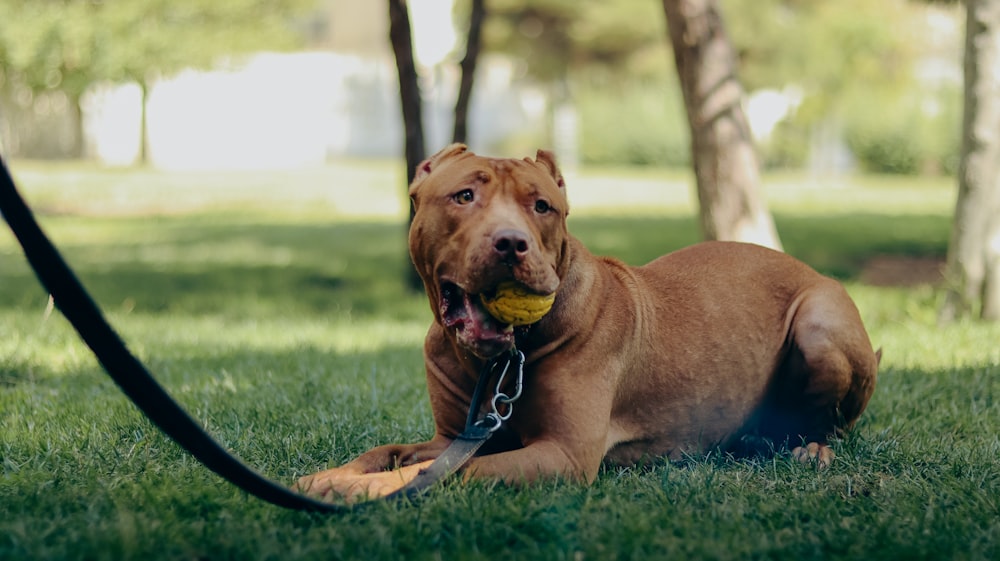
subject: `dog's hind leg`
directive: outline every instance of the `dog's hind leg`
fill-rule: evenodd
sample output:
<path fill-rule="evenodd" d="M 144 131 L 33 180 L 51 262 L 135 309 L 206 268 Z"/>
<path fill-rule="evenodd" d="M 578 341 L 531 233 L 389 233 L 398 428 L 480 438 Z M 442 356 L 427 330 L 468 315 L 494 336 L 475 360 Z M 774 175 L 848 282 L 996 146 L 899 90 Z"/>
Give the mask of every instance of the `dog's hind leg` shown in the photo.
<path fill-rule="evenodd" d="M 788 439 L 794 457 L 806 463 L 814 463 L 822 469 L 832 462 L 834 455 L 828 444 L 828 439 L 852 428 L 866 406 L 874 390 L 880 353 L 874 352 L 856 307 L 842 287 L 832 280 L 809 289 L 794 312 L 789 335 L 789 352 L 776 377 L 768 413 L 762 430 L 774 437 Z"/>

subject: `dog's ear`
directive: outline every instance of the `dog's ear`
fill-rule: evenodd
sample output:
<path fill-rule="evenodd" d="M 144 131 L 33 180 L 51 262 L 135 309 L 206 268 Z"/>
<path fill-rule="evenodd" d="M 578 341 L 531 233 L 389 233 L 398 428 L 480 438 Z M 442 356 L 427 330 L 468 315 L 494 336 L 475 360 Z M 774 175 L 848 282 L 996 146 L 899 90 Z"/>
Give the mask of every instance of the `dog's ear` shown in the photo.
<path fill-rule="evenodd" d="M 569 205 L 565 187 L 565 182 L 562 174 L 557 164 L 555 156 L 553 152 L 539 148 L 536 153 L 536 157 L 535 162 L 545 167 L 555 182 L 566 199 L 564 203 L 565 215 L 568 216 L 569 212 Z"/>
<path fill-rule="evenodd" d="M 420 181 L 428 176 L 432 170 L 439 166 L 442 162 L 459 155 L 466 153 L 468 149 L 466 145 L 461 143 L 453 143 L 421 162 L 417 167 L 411 189 Z"/>
<path fill-rule="evenodd" d="M 565 188 L 565 182 L 561 172 L 558 167 L 554 153 L 550 151 L 542 149 L 539 149 L 536 154 L 536 162 L 540 163 L 548 169 L 550 174 L 560 188 Z"/>
<path fill-rule="evenodd" d="M 436 169 L 449 160 L 467 153 L 468 148 L 465 144 L 459 143 L 453 143 L 421 162 L 417 167 L 414 179 L 410 185 L 408 192 L 410 203 L 410 210 L 411 216 L 415 213 L 417 204 L 417 191 L 420 185 L 430 174 L 432 170 Z"/>

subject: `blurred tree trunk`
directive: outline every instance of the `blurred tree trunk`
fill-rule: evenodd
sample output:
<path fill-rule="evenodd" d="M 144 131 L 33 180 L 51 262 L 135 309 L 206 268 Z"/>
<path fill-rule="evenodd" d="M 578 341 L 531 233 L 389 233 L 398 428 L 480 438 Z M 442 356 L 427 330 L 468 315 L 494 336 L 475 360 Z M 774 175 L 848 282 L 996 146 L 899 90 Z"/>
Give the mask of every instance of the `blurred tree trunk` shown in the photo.
<path fill-rule="evenodd" d="M 466 143 L 468 134 L 467 127 L 467 121 L 468 111 L 474 79 L 475 71 L 481 46 L 481 32 L 482 24 L 486 14 L 485 7 L 485 0 L 472 0 L 470 20 L 465 54 L 460 64 L 461 72 L 461 79 L 454 114 L 453 142 Z"/>
<path fill-rule="evenodd" d="M 68 113 L 71 123 L 70 136 L 66 145 L 66 153 L 72 158 L 81 159 L 86 157 L 86 141 L 84 125 L 84 113 L 82 107 L 82 94 L 71 93 L 67 93 L 68 103 Z"/>
<path fill-rule="evenodd" d="M 422 117 L 422 101 L 413 54 L 411 29 L 408 9 L 406 0 L 388 0 L 388 10 L 390 22 L 389 36 L 395 57 L 399 83 L 400 97 L 405 136 L 405 155 L 408 186 L 413 180 L 418 166 L 426 157 Z M 413 290 L 423 290 L 423 284 L 414 267 L 409 266 L 406 281 Z M 414 210 L 411 204 L 409 220 L 412 224 Z"/>
<path fill-rule="evenodd" d="M 1000 0 L 968 0 L 964 66 L 964 100 L 963 137 L 958 178 L 959 187 L 948 254 L 946 299 L 941 311 L 941 320 L 948 321 L 977 314 L 984 320 L 1000 321 L 1000 96 L 996 94 L 1000 86 Z"/>
<path fill-rule="evenodd" d="M 149 93 L 149 84 L 147 79 L 140 79 L 138 82 L 140 89 L 140 100 L 141 106 L 140 119 L 139 148 L 138 163 L 143 166 L 148 163 L 149 155 L 148 128 L 148 118 L 147 105 Z"/>
<path fill-rule="evenodd" d="M 771 216 L 760 192 L 759 165 L 748 122 L 742 108 L 743 90 L 736 73 L 736 59 L 732 45 L 725 31 L 718 0 L 663 0 L 669 36 L 682 89 L 691 133 L 692 158 L 699 200 L 702 231 L 705 239 L 747 241 L 781 250 L 781 244 Z"/>
<path fill-rule="evenodd" d="M 395 57 L 399 82 L 401 106 L 405 133 L 405 153 L 408 185 L 412 182 L 419 164 L 427 157 L 424 139 L 422 113 L 422 102 L 412 45 L 412 35 L 408 9 L 406 0 L 388 0 L 390 26 L 389 35 Z M 467 142 L 467 116 L 476 67 L 481 46 L 481 29 L 485 14 L 485 0 L 473 0 L 465 55 L 460 65 L 462 73 L 454 115 L 453 142 Z M 410 267 L 408 281 L 411 287 L 418 290 L 423 288 L 422 281 L 414 268 Z M 410 208 L 410 219 L 412 223 L 414 208 Z"/>
<path fill-rule="evenodd" d="M 412 182 L 417 166 L 426 156 L 422 118 L 422 102 L 417 73 L 413 55 L 411 29 L 408 9 L 406 0 L 388 0 L 390 27 L 389 33 L 396 63 L 399 83 L 401 107 L 405 133 L 405 153 L 407 169 L 407 183 Z"/>

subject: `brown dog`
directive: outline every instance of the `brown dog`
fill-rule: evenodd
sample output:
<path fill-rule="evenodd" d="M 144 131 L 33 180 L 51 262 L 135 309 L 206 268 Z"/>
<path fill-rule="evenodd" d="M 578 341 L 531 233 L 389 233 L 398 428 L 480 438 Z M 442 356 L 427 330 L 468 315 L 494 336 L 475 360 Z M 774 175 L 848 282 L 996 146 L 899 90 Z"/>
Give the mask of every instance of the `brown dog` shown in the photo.
<path fill-rule="evenodd" d="M 603 461 L 630 465 L 645 458 L 732 448 L 747 436 L 761 436 L 778 443 L 800 444 L 792 455 L 825 467 L 834 458 L 826 439 L 854 425 L 874 390 L 878 360 L 855 306 L 841 286 L 785 254 L 749 244 L 714 242 L 691 246 L 634 269 L 612 259 L 595 257 L 566 231 L 567 198 L 562 178 L 551 153 L 539 150 L 535 159 L 496 159 L 477 156 L 456 143 L 422 163 L 409 192 L 416 210 L 409 237 L 410 256 L 424 282 L 434 316 L 424 347 L 428 389 L 436 427 L 434 438 L 420 444 L 379 446 L 345 465 L 299 479 L 297 488 L 315 496 L 381 496 L 398 489 L 429 464 L 462 431 L 474 386 L 484 362 L 516 345 L 526 356 L 524 394 L 507 426 L 490 443 L 492 449 L 468 462 L 464 476 L 518 483 L 552 475 L 593 481 Z M 536 324 L 514 330 L 488 315 L 477 296 L 510 279 L 539 294 L 556 294 L 554 308 Z"/>

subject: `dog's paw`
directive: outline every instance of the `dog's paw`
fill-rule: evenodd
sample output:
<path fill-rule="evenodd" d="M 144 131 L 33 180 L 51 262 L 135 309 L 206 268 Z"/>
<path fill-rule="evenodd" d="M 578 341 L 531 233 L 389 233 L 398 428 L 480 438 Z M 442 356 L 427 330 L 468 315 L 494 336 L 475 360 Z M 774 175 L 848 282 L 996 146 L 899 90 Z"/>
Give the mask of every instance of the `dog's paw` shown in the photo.
<path fill-rule="evenodd" d="M 384 497 L 402 488 L 417 476 L 421 470 L 429 466 L 433 462 L 431 460 L 388 471 L 369 473 L 362 473 L 355 470 L 346 470 L 342 468 L 334 468 L 303 477 L 298 480 L 293 489 L 319 500 L 330 502 L 340 500 L 353 504 L 365 500 Z"/>
<path fill-rule="evenodd" d="M 810 442 L 803 446 L 796 447 L 792 451 L 792 457 L 801 463 L 814 465 L 817 469 L 822 470 L 830 467 L 835 457 L 833 450 L 828 445 L 815 442 Z"/>
<path fill-rule="evenodd" d="M 318 500 L 332 500 L 332 495 L 333 481 L 344 476 L 356 476 L 361 474 L 349 474 L 343 473 L 342 468 L 335 468 L 304 476 L 298 479 L 291 487 L 292 490 Z"/>

